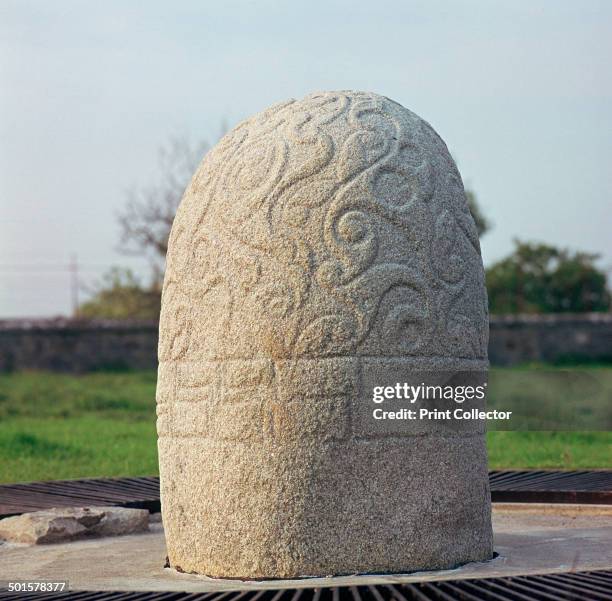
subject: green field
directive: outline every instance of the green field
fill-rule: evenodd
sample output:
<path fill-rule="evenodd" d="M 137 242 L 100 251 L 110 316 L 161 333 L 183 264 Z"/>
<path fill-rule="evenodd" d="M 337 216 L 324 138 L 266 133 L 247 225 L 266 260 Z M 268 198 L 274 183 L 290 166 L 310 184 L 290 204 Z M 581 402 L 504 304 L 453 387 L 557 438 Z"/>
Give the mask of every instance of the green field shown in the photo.
<path fill-rule="evenodd" d="M 157 473 L 157 464 L 154 399 L 156 374 L 151 371 L 128 373 L 97 373 L 78 376 L 46 373 L 0 374 L 0 482 L 104 476 L 150 475 Z M 488 433 L 490 468 L 561 468 L 565 469 L 610 467 L 612 462 L 612 432 L 500 432 Z M 612 377 L 612 367 L 599 367 L 598 372 Z"/>

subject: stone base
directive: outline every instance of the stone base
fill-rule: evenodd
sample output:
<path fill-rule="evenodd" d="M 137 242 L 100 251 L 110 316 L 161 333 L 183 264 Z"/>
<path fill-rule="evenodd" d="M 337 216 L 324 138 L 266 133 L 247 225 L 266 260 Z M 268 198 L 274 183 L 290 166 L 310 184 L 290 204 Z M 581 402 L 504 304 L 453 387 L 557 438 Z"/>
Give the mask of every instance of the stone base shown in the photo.
<path fill-rule="evenodd" d="M 474 578 L 497 577 L 612 569 L 612 506 L 530 505 L 526 507 L 518 504 L 498 506 L 493 504 L 496 558 L 486 562 L 468 564 L 455 570 L 424 572 L 400 575 L 369 575 L 281 581 L 277 580 L 250 582 L 210 578 L 180 573 L 162 566 L 167 553 L 161 524 L 153 523 L 149 531 L 141 534 L 93 539 L 53 545 L 28 545 L 0 544 L 0 581 L 15 580 L 69 580 L 71 590 L 207 592 L 211 591 L 370 585 L 407 583 Z"/>

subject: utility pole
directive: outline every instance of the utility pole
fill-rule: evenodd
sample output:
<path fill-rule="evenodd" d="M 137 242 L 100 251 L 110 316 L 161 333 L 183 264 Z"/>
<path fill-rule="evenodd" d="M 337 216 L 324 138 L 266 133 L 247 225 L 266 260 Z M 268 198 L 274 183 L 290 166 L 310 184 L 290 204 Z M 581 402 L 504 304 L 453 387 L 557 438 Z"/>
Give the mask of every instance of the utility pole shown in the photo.
<path fill-rule="evenodd" d="M 77 255 L 72 253 L 71 260 L 69 265 L 70 277 L 71 294 L 72 304 L 72 317 L 78 317 L 79 307 L 78 291 L 79 287 L 78 272 L 78 268 Z"/>

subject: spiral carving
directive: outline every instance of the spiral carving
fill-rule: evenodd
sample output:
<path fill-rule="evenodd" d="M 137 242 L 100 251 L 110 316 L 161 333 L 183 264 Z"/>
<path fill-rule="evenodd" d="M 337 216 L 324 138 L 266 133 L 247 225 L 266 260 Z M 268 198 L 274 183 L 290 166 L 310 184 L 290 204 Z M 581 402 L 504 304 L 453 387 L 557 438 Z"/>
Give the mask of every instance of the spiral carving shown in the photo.
<path fill-rule="evenodd" d="M 276 106 L 240 124 L 208 154 L 186 193 L 171 238 L 167 277 L 188 301 L 179 305 L 174 295 L 167 295 L 165 303 L 176 308 L 186 331 L 192 319 L 209 324 L 225 341 L 191 345 L 198 352 L 214 357 L 220 353 L 248 357 L 268 355 L 295 357 L 374 352 L 383 355 L 443 352 L 445 340 L 467 356 L 483 356 L 483 344 L 462 346 L 458 332 L 467 332 L 471 323 L 478 339 L 487 307 L 468 307 L 464 299 L 484 283 L 476 275 L 481 268 L 478 241 L 458 173 L 444 144 L 429 125 L 403 107 L 383 97 L 359 92 L 320 93 Z M 446 317 L 453 307 L 461 307 L 461 326 Z M 172 348 L 188 353 L 184 343 L 173 342 Z"/>

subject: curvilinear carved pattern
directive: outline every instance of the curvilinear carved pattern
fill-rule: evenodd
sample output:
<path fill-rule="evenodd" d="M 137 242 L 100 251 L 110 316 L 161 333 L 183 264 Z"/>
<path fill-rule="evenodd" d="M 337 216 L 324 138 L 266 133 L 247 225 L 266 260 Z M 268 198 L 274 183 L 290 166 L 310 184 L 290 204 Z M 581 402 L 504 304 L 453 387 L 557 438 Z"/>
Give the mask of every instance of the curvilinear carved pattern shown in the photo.
<path fill-rule="evenodd" d="M 418 356 L 486 358 L 486 301 L 474 303 L 473 298 L 486 299 L 477 232 L 467 207 L 461 177 L 443 141 L 425 121 L 393 101 L 374 94 L 347 91 L 315 94 L 274 106 L 238 125 L 206 156 L 185 193 L 171 233 L 163 294 L 160 339 L 160 361 L 195 361 L 268 358 L 273 360 L 338 356 Z M 207 332 L 207 336 L 192 336 L 193 332 Z"/>

